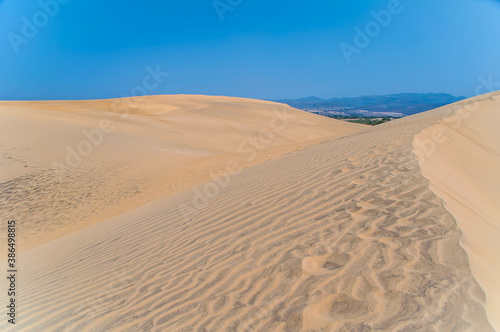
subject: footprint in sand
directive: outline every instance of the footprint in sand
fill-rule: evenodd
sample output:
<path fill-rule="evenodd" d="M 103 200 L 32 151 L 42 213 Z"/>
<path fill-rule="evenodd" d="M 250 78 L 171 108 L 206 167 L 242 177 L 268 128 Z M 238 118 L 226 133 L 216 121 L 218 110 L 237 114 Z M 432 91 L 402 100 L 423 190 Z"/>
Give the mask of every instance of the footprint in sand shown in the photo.
<path fill-rule="evenodd" d="M 338 269 L 344 266 L 348 263 L 350 258 L 346 252 L 341 254 L 333 254 L 318 256 L 312 256 L 304 258 L 302 261 L 303 276 L 322 275 L 331 274 L 336 273 Z"/>
<path fill-rule="evenodd" d="M 336 294 L 331 296 L 330 296 L 318 303 L 310 305 L 303 310 L 303 326 L 305 330 L 314 330 L 326 328 L 333 328 L 337 323 L 360 318 L 368 314 L 370 307 L 369 302 L 358 300 L 344 294 Z"/>

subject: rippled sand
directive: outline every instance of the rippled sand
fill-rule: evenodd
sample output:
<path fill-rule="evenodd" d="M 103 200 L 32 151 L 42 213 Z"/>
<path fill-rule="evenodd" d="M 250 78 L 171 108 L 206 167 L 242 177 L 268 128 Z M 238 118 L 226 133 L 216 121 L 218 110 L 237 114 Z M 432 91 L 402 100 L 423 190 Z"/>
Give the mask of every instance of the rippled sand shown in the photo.
<path fill-rule="evenodd" d="M 463 210 L 486 211 L 491 219 L 479 220 L 452 207 L 466 184 L 454 181 L 457 173 L 445 164 L 449 158 L 463 158 L 469 147 L 454 151 L 452 156 L 439 157 L 456 142 L 454 132 L 444 133 L 445 142 L 434 142 L 434 149 L 422 144 L 430 127 L 442 125 L 440 121 L 457 115 L 469 104 L 479 102 L 499 112 L 498 104 L 491 104 L 493 95 L 487 95 L 371 128 L 311 117 L 299 111 L 291 135 L 304 135 L 295 144 L 277 143 L 279 153 L 262 154 L 242 171 L 210 182 L 200 174 L 196 188 L 180 188 L 164 197 L 92 225 L 66 234 L 22 253 L 22 283 L 19 295 L 19 323 L 15 330 L 72 331 L 308 331 L 493 331 L 489 321 L 494 322 L 495 294 L 481 262 L 485 251 L 491 265 L 498 264 L 498 252 L 489 252 L 488 232 L 470 232 L 466 226 L 475 223 L 498 222 L 498 200 L 492 199 L 493 207 L 485 207 L 482 200 L 469 200 Z M 87 182 L 94 183 L 95 172 L 102 175 L 100 198 L 115 194 L 113 188 L 129 188 L 122 183 L 147 172 L 127 173 L 127 163 L 123 168 L 109 167 L 117 173 L 112 176 L 98 164 L 88 168 Z M 486 135 L 488 122 L 467 120 L 467 136 L 482 147 L 489 140 L 473 139 L 479 133 Z M 477 177 L 477 170 L 469 169 L 459 177 L 474 182 L 478 194 L 490 183 L 484 179 L 498 178 L 495 172 L 484 177 Z M 241 138 L 267 125 L 267 118 L 245 131 L 233 124 L 234 134 Z M 478 166 L 483 170 L 494 170 L 496 149 Z M 206 149 L 217 145 L 217 138 L 231 130 L 228 126 L 212 133 Z M 230 154 L 233 147 L 211 159 L 225 158 L 217 165 L 225 165 L 239 154 Z M 75 180 L 67 185 L 66 197 L 71 197 L 76 184 L 86 181 Z M 475 250 L 482 242 L 476 236 L 485 236 L 484 250 Z M 39 210 L 50 215 L 52 207 L 43 205 Z M 261 106 L 256 106 L 241 113 L 257 112 Z M 80 205 L 105 203 L 90 203 L 83 195 Z M 5 321 L 0 321 L 0 330 L 9 329 Z M 239 109 L 239 99 L 227 109 Z M 169 115 L 161 115 L 160 121 L 169 123 Z M 466 245 L 471 237 L 480 244 Z M 485 198 L 499 192 L 484 191 Z M 469 119 L 483 115 L 482 108 Z M 48 176 L 40 184 L 43 192 Z M 107 183 L 109 177 L 121 185 Z M 79 211 L 69 205 L 65 211 Z M 0 303 L 5 302 L 4 294 L 0 293 Z M 195 115 L 188 112 L 183 121 Z M 212 115 L 216 107 L 206 111 Z M 444 166 L 440 174 L 434 171 Z"/>

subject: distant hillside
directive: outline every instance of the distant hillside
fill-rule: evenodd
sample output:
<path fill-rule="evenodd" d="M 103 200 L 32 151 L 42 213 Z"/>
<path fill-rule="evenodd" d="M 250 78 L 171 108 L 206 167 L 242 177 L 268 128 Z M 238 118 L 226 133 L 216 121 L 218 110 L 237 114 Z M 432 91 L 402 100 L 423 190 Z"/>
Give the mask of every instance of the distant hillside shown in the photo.
<path fill-rule="evenodd" d="M 443 93 L 430 93 L 426 94 L 420 93 L 402 93 L 400 94 L 373 96 L 367 96 L 348 98 L 334 98 L 327 100 L 315 97 L 310 97 L 293 100 L 279 100 L 278 102 L 284 103 L 296 108 L 326 115 L 330 114 L 361 115 L 373 116 L 382 115 L 387 115 L 402 116 L 415 114 L 433 109 L 465 99 L 465 97 L 457 97 Z"/>

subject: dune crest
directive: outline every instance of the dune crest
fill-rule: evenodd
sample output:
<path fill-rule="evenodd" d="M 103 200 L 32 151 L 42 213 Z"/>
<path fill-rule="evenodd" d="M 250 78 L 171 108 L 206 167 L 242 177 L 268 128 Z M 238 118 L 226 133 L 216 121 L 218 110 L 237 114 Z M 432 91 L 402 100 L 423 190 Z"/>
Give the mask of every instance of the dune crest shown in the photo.
<path fill-rule="evenodd" d="M 431 182 L 431 188 L 445 203 L 447 210 L 451 212 L 462 231 L 461 243 L 467 252 L 473 274 L 486 294 L 486 306 L 489 320 L 496 329 L 500 330 L 500 192 L 500 131 L 498 127 L 500 120 L 500 94 L 492 94 L 490 98 L 471 103 L 462 108 L 454 115 L 423 131 L 416 136 L 414 143 L 422 172 Z"/>
<path fill-rule="evenodd" d="M 441 199 L 430 188 L 429 180 L 422 175 L 413 145 L 415 136 L 469 104 L 469 100 L 318 144 L 245 169 L 233 177 L 227 187 L 202 208 L 202 213 L 186 217 L 178 208 L 193 201 L 193 190 L 182 191 L 46 243 L 21 254 L 23 285 L 19 300 L 22 316 L 18 329 L 53 331 L 65 330 L 192 331 L 319 331 L 323 330 L 356 331 L 375 330 L 493 331 L 485 312 L 485 295 L 471 272 L 467 254 L 460 245 L 461 230 Z M 9 329 L 4 321 L 0 321 L 0 330 Z M 489 96 L 483 96 L 472 101 L 488 100 Z M 0 302 L 5 301 L 5 294 L 0 293 Z"/>
<path fill-rule="evenodd" d="M 119 99 L 80 101 L 46 101 L 0 102 L 0 218 L 0 227 L 4 227 L 7 219 L 18 219 L 21 250 L 25 250 L 153 201 L 228 173 L 228 168 L 243 169 L 315 144 L 365 129 L 365 126 L 347 123 L 314 115 L 277 103 L 239 98 L 180 95 L 172 96 L 153 96 Z M 0 241 L 0 248 L 5 248 L 3 237 Z"/>

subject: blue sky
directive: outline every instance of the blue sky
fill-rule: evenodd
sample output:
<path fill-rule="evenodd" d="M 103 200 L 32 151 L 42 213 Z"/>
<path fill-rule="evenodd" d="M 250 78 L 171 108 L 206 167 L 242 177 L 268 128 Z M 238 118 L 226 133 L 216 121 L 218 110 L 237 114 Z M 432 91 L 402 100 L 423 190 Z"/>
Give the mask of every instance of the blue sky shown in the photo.
<path fill-rule="evenodd" d="M 299 98 L 313 95 L 324 98 L 407 92 L 444 92 L 456 95 L 472 96 L 478 83 L 478 77 L 492 75 L 500 80 L 500 0 L 401 0 L 397 14 L 391 14 L 391 22 L 373 33 L 368 46 L 359 48 L 348 63 L 339 45 L 345 43 L 354 46 L 355 26 L 364 31 L 366 25 L 375 22 L 371 12 L 385 11 L 393 0 L 378 1 L 354 0 L 277 1 L 267 0 L 216 0 L 232 10 L 223 13 L 221 21 L 212 0 L 154 1 L 129 2 L 125 1 L 64 0 L 53 17 L 44 13 L 39 1 L 0 0 L 0 99 L 5 100 L 113 98 L 130 95 L 148 73 L 146 67 L 157 68 L 170 74 L 156 88 L 147 90 L 147 94 L 175 94 L 182 93 L 237 96 L 264 99 Z M 35 36 L 23 34 L 23 27 L 26 21 L 33 25 L 36 20 L 40 26 Z M 41 0 L 50 3 L 57 0 Z"/>

